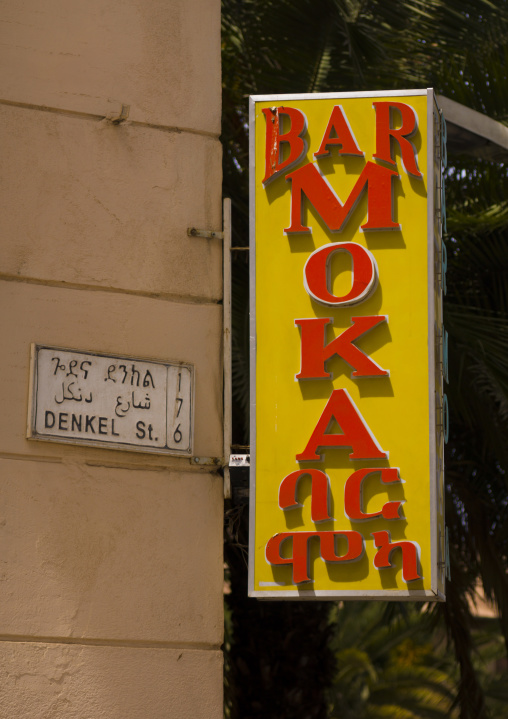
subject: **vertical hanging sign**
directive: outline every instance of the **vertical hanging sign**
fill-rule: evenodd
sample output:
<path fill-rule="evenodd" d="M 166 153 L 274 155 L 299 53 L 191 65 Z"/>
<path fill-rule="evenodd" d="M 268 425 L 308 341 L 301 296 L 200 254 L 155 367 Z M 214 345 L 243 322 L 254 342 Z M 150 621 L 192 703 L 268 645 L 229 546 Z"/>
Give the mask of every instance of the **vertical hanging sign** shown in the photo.
<path fill-rule="evenodd" d="M 443 497 L 443 444 L 447 421 L 446 399 L 443 393 L 446 335 L 442 323 L 443 257 L 442 122 L 432 90 L 394 92 L 251 97 L 250 103 L 251 175 L 251 459 L 249 595 L 260 598 L 301 599 L 324 598 L 444 600 L 445 548 Z"/>

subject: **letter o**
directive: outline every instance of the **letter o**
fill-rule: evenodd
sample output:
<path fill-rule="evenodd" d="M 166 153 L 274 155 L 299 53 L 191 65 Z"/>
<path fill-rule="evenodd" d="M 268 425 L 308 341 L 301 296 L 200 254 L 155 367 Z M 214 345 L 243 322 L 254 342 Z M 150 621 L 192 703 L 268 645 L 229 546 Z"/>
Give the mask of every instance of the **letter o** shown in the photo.
<path fill-rule="evenodd" d="M 314 251 L 309 257 L 304 267 L 304 287 L 308 294 L 319 303 L 330 306 L 349 305 L 362 302 L 375 290 L 378 280 L 378 271 L 375 259 L 371 252 L 357 243 L 349 242 L 328 244 Z M 339 297 L 332 294 L 329 289 L 331 282 L 330 272 L 332 255 L 337 252 L 346 252 L 350 254 L 353 262 L 353 280 L 351 290 L 346 295 Z"/>

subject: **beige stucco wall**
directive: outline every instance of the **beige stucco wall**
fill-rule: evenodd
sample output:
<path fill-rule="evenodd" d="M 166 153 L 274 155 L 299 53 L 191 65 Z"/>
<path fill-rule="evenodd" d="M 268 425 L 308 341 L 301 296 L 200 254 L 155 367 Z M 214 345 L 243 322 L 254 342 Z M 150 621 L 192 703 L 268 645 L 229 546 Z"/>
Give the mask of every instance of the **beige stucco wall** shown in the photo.
<path fill-rule="evenodd" d="M 219 241 L 187 237 L 187 227 L 221 230 L 220 63 L 220 1 L 214 0 L 4 0 L 0 17 L 0 124 L 3 142 L 0 181 L 0 512 L 0 718 L 127 719 L 212 719 L 222 714 L 222 480 L 214 466 L 201 458 L 222 458 L 221 274 L 222 250 Z M 187 458 L 27 440 L 30 343 L 171 361 L 182 360 L 195 365 L 195 456 Z M 116 126 L 110 120 L 123 106 L 129 106 L 128 120 Z"/>

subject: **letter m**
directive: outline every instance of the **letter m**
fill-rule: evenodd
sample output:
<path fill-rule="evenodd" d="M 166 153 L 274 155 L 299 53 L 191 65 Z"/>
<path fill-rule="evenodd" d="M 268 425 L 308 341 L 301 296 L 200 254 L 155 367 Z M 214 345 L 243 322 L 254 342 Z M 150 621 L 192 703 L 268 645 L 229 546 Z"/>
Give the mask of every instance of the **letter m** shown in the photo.
<path fill-rule="evenodd" d="M 365 189 L 367 187 L 368 199 L 368 220 L 360 228 L 364 230 L 393 230 L 401 228 L 392 218 L 392 178 L 398 175 L 398 171 L 381 166 L 369 161 L 358 178 L 345 203 L 341 204 L 340 200 L 326 179 L 320 173 L 315 163 L 310 163 L 287 175 L 286 179 L 292 183 L 291 194 L 290 226 L 283 231 L 287 233 L 295 233 L 310 232 L 310 228 L 303 224 L 303 196 L 305 196 L 331 231 L 339 232 L 343 229 Z"/>

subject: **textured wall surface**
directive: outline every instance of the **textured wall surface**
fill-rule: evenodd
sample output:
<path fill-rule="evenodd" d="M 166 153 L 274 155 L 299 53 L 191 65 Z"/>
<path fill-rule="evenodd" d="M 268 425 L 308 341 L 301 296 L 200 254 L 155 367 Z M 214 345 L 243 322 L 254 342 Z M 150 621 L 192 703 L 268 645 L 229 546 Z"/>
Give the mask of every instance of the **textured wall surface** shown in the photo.
<path fill-rule="evenodd" d="M 47 0 L 3 1 L 0 24 L 0 110 L 3 146 L 0 176 L 0 387 L 3 409 L 0 415 L 0 718 L 127 719 L 211 719 L 222 716 L 222 480 L 213 465 L 196 458 L 222 458 L 222 248 L 218 241 L 187 237 L 187 227 L 221 230 L 220 63 L 220 3 L 216 0 Z M 186 458 L 26 439 L 31 343 L 159 360 L 191 362 L 195 368 L 194 456 Z M 129 117 L 119 125 L 111 122 L 125 106 Z"/>

